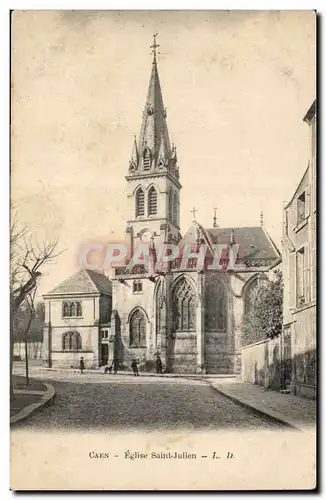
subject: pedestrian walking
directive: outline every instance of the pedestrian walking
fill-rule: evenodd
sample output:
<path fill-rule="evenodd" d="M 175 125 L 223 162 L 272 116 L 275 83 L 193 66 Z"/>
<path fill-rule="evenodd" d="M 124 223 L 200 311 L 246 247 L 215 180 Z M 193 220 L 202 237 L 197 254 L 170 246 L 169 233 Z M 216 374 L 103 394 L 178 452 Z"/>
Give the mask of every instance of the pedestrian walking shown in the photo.
<path fill-rule="evenodd" d="M 135 358 L 132 360 L 131 367 L 133 371 L 134 375 L 135 376 L 139 376 L 138 368 L 137 364 L 137 360 Z"/>
<path fill-rule="evenodd" d="M 119 362 L 117 357 L 115 357 L 113 361 L 113 370 L 114 374 L 117 374 L 119 367 Z"/>
<path fill-rule="evenodd" d="M 82 375 L 85 368 L 84 358 L 82 357 L 81 356 L 80 363 L 80 371 Z"/>
<path fill-rule="evenodd" d="M 162 361 L 159 355 L 157 353 L 156 362 L 155 360 L 156 368 L 156 372 L 159 374 L 163 374 L 163 366 Z"/>

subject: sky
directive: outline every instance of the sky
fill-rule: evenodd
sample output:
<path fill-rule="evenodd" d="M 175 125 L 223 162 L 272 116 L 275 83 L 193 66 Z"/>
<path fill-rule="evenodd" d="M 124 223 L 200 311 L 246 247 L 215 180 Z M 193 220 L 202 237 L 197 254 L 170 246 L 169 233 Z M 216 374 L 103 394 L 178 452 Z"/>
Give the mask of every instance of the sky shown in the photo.
<path fill-rule="evenodd" d="M 222 227 L 256 226 L 260 224 L 260 211 L 264 211 L 264 226 L 280 249 L 283 222 L 282 205 L 290 199 L 306 168 L 309 157 L 309 129 L 302 119 L 315 98 L 316 81 L 315 12 L 308 11 L 14 11 L 12 23 L 11 71 L 12 91 L 11 191 L 20 222 L 40 241 L 59 238 L 58 250 L 64 250 L 55 263 L 48 267 L 40 283 L 39 293 L 45 293 L 78 269 L 80 245 L 92 241 L 123 240 L 127 219 L 126 180 L 134 133 L 138 136 L 150 76 L 152 34 L 158 32 L 159 51 L 158 66 L 170 138 L 177 146 L 181 185 L 181 233 L 192 223 L 192 206 L 197 208 L 196 219 L 205 227 L 213 227 L 213 207 L 217 207 L 218 224 Z"/>

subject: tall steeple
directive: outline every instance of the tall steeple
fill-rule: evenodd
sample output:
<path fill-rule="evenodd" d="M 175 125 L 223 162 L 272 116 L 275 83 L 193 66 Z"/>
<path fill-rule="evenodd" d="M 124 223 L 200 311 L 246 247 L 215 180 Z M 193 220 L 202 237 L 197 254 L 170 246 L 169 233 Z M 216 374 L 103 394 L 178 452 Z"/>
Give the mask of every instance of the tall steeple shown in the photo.
<path fill-rule="evenodd" d="M 126 176 L 127 186 L 128 209 L 129 217 L 127 221 L 127 232 L 132 241 L 132 245 L 146 241 L 151 238 L 162 243 L 167 239 L 174 242 L 180 240 L 180 190 L 182 186 L 179 181 L 179 173 L 176 147 L 170 143 L 166 119 L 166 111 L 164 106 L 157 65 L 157 45 L 156 41 L 157 33 L 155 33 L 153 43 L 151 47 L 153 55 L 149 84 L 142 118 L 140 134 L 137 141 L 135 137 L 129 164 L 129 170 Z"/>
<path fill-rule="evenodd" d="M 166 119 L 167 114 L 164 106 L 157 65 L 157 55 L 156 50 L 158 46 L 156 42 L 157 33 L 153 35 L 154 41 L 152 46 L 153 58 L 148 90 L 142 118 L 141 127 L 138 143 L 138 150 L 139 160 L 137 166 L 137 174 L 150 173 L 165 168 L 173 175 L 178 178 L 178 170 L 176 164 L 176 158 L 175 151 L 172 151 L 169 136 Z"/>

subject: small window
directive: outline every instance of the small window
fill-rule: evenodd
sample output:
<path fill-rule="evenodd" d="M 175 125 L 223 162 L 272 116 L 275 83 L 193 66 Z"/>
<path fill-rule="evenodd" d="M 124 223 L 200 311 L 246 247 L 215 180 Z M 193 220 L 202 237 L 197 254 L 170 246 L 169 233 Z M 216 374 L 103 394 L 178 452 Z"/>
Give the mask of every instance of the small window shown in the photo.
<path fill-rule="evenodd" d="M 75 302 L 63 302 L 62 307 L 62 316 L 65 317 L 81 317 L 82 315 L 82 306 L 81 302 L 77 301 L 79 302 L 73 301 Z"/>
<path fill-rule="evenodd" d="M 142 291 L 142 282 L 139 280 L 134 280 L 133 283 L 133 293 L 141 293 Z"/>
<path fill-rule="evenodd" d="M 297 305 L 299 306 L 305 303 L 305 285 L 304 281 L 305 275 L 305 268 L 304 270 L 305 262 L 305 253 L 304 248 L 302 248 L 297 252 L 296 263 L 296 279 L 297 301 Z"/>
<path fill-rule="evenodd" d="M 108 340 L 108 330 L 102 330 L 102 339 L 104 340 Z"/>
<path fill-rule="evenodd" d="M 305 208 L 306 196 L 304 191 L 298 198 L 297 201 L 297 223 L 298 225 L 304 221 L 306 217 L 305 216 Z"/>

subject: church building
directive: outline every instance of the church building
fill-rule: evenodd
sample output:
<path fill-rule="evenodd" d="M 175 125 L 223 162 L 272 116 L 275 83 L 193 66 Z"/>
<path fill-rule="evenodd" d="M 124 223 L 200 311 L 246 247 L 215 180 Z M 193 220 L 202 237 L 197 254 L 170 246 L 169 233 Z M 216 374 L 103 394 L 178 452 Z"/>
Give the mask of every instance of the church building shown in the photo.
<path fill-rule="evenodd" d="M 241 369 L 241 326 L 247 298 L 261 273 L 266 273 L 279 256 L 279 252 L 263 226 L 235 228 L 218 228 L 215 219 L 213 228 L 205 228 L 195 221 L 182 238 L 180 231 L 180 192 L 181 188 L 176 146 L 170 142 L 167 124 L 167 114 L 163 102 L 156 57 L 156 42 L 154 37 L 152 68 L 138 141 L 134 139 L 132 153 L 126 178 L 130 217 L 126 227 L 126 238 L 132 254 L 139 243 L 148 243 L 153 251 L 165 244 L 174 244 L 179 246 L 205 244 L 210 248 L 214 245 L 238 245 L 240 250 L 236 270 L 208 270 L 205 264 L 200 268 L 190 258 L 185 268 L 181 259 L 176 259 L 169 263 L 169 268 L 149 270 L 140 265 L 117 268 L 112 281 L 112 309 L 111 331 L 115 337 L 117 355 L 122 363 L 130 366 L 131 358 L 136 357 L 144 367 L 159 353 L 167 371 L 174 373 L 239 373 Z"/>
<path fill-rule="evenodd" d="M 148 244 L 153 258 L 151 267 L 140 264 L 115 268 L 112 278 L 112 312 L 109 325 L 105 325 L 111 348 L 109 358 L 117 355 L 121 367 L 130 369 L 131 359 L 138 358 L 140 369 L 151 370 L 156 354 L 160 354 L 166 373 L 208 373 L 233 374 L 241 372 L 241 325 L 245 311 L 250 307 L 250 293 L 262 274 L 267 273 L 280 254 L 262 223 L 256 227 L 222 228 L 217 225 L 215 216 L 213 227 L 204 227 L 195 219 L 183 236 L 180 229 L 180 193 L 181 187 L 176 146 L 170 142 L 167 124 L 167 114 L 163 102 L 156 57 L 156 39 L 154 35 L 153 56 L 149 85 L 138 140 L 134 138 L 132 152 L 126 177 L 129 218 L 126 222 L 125 234 L 127 245 L 132 254 L 140 244 Z M 223 266 L 213 270 L 206 259 L 200 266 L 197 259 L 189 259 L 186 263 L 179 257 L 164 265 L 156 261 L 157 251 L 163 245 L 194 246 L 206 245 L 212 262 L 214 245 L 222 245 L 229 250 L 236 246 L 239 250 L 235 267 Z M 109 362 L 101 347 L 103 340 L 98 332 L 95 337 L 93 367 Z M 61 293 L 60 300 L 64 301 L 65 297 Z M 62 340 L 62 351 L 66 345 Z M 65 335 L 61 328 L 59 335 Z M 76 323 L 74 330 L 79 331 Z M 45 299 L 52 299 L 49 294 Z"/>

